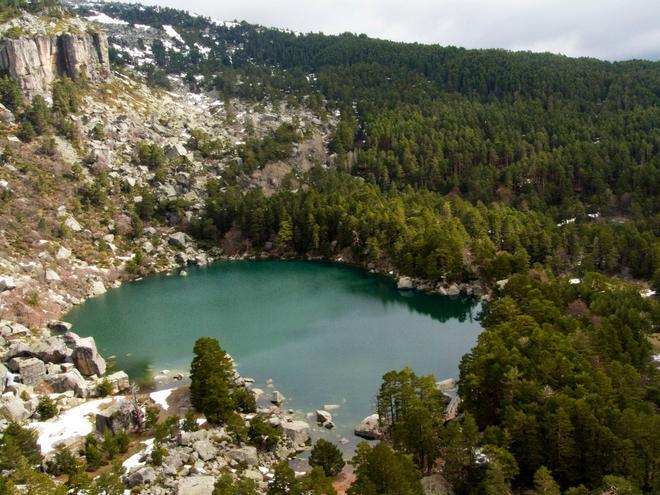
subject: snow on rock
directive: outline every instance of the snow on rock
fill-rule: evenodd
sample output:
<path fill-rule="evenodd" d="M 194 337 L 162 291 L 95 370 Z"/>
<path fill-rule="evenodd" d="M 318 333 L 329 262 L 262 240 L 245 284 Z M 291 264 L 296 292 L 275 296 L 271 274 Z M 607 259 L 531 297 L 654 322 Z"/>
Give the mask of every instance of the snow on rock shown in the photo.
<path fill-rule="evenodd" d="M 175 29 L 170 25 L 164 25 L 162 26 L 167 35 L 185 45 L 185 41 L 183 39 Z"/>
<path fill-rule="evenodd" d="M 153 449 L 154 443 L 154 439 L 149 439 L 141 443 L 145 444 L 145 448 L 136 453 L 125 460 L 122 465 L 126 469 L 127 473 L 134 469 L 144 466 L 146 463 L 140 460 L 143 456 L 149 455 Z"/>
<path fill-rule="evenodd" d="M 87 20 L 104 24 L 125 25 L 129 23 L 120 19 L 116 19 L 109 16 L 104 13 L 94 12 L 95 15 L 86 17 Z"/>
<path fill-rule="evenodd" d="M 168 410 L 169 406 L 166 399 L 170 396 L 174 389 L 170 388 L 171 389 L 167 389 L 158 391 L 150 393 L 150 398 L 164 410 Z"/>
<path fill-rule="evenodd" d="M 646 298 L 652 297 L 656 295 L 656 291 L 651 289 L 647 289 L 645 290 L 640 292 L 641 297 Z"/>
<path fill-rule="evenodd" d="M 37 430 L 38 434 L 37 442 L 41 449 L 42 454 L 46 454 L 52 451 L 58 443 L 71 439 L 85 436 L 92 432 L 94 428 L 95 414 L 101 410 L 104 405 L 108 404 L 114 400 L 113 398 L 107 398 L 89 401 L 68 410 L 56 417 L 50 420 L 42 422 L 36 422 L 29 425 L 30 428 Z"/>

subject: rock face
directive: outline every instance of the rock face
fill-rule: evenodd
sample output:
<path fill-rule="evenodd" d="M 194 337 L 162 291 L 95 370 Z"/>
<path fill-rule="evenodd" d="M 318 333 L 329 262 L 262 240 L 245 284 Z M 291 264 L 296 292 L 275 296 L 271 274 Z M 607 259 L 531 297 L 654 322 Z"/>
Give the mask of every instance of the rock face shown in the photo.
<path fill-rule="evenodd" d="M 96 375 L 100 376 L 105 373 L 106 365 L 105 361 L 98 353 L 94 339 L 91 336 L 86 338 L 79 338 L 75 344 L 72 357 L 74 363 L 83 376 L 87 376 Z"/>
<path fill-rule="evenodd" d="M 310 428 L 307 422 L 302 421 L 283 422 L 281 426 L 283 435 L 289 438 L 294 446 L 303 446 L 310 441 Z"/>
<path fill-rule="evenodd" d="M 213 492 L 215 481 L 215 477 L 211 476 L 192 476 L 183 478 L 178 481 L 177 490 L 177 495 L 211 495 Z"/>
<path fill-rule="evenodd" d="M 379 419 L 377 414 L 373 414 L 363 419 L 361 423 L 356 427 L 354 432 L 356 436 L 364 438 L 368 440 L 376 440 L 381 438 L 382 436 L 379 425 Z"/>
<path fill-rule="evenodd" d="M 36 95 L 46 96 L 50 94 L 49 86 L 55 78 L 64 75 L 74 78 L 82 72 L 91 80 L 103 80 L 111 77 L 109 61 L 107 36 L 102 32 L 88 34 L 77 34 L 65 33 L 51 37 L 43 35 L 13 39 L 7 39 L 0 44 L 0 70 L 8 73 L 21 87 L 30 99 Z"/>
<path fill-rule="evenodd" d="M 18 368 L 22 383 L 29 385 L 35 385 L 43 381 L 46 373 L 46 370 L 44 362 L 36 358 L 30 358 L 23 360 L 19 363 Z"/>

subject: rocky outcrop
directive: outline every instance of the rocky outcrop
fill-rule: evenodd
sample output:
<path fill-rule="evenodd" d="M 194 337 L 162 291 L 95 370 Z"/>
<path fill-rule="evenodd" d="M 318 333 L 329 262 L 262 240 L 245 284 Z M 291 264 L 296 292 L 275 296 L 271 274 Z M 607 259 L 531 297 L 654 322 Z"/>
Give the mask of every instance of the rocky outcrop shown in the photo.
<path fill-rule="evenodd" d="M 0 45 L 0 71 L 6 72 L 16 80 L 29 98 L 39 95 L 46 96 L 50 94 L 50 85 L 57 77 L 65 75 L 74 78 L 82 73 L 90 80 L 104 80 L 111 77 L 109 61 L 107 36 L 101 32 L 81 34 L 64 33 L 55 36 L 37 35 L 33 37 L 23 37 L 16 39 L 6 39 Z"/>
<path fill-rule="evenodd" d="M 83 376 L 87 376 L 96 375 L 100 376 L 105 374 L 106 365 L 105 361 L 98 352 L 96 346 L 94 339 L 91 337 L 81 338 L 76 335 L 72 357 L 74 363 Z M 75 335 L 70 332 L 68 335 Z"/>
<path fill-rule="evenodd" d="M 364 438 L 368 440 L 376 440 L 382 438 L 382 433 L 379 426 L 379 419 L 378 414 L 373 414 L 363 419 L 363 421 L 355 428 L 354 435 Z"/>

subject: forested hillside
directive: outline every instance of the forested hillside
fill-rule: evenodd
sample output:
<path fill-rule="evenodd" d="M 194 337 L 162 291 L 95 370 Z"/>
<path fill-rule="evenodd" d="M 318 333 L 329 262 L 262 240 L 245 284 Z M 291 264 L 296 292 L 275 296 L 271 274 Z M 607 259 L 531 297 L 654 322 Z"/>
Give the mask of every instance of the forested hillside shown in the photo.
<path fill-rule="evenodd" d="M 156 42 L 152 48 L 154 63 L 140 66 L 150 75 L 159 72 L 177 74 L 185 72 L 192 89 L 218 90 L 221 95 L 303 103 L 321 112 L 337 112 L 342 116 L 331 144 L 338 170 L 363 178 L 392 195 L 407 189 L 457 195 L 478 207 L 498 211 L 507 206 L 520 211 L 537 211 L 544 239 L 533 246 L 513 228 L 504 227 L 517 238 L 502 242 L 496 229 L 485 229 L 492 244 L 482 264 L 523 247 L 530 261 L 550 264 L 557 271 L 582 273 L 594 269 L 608 273 L 651 279 L 659 268 L 660 248 L 657 238 L 660 179 L 660 63 L 640 61 L 612 63 L 591 59 L 574 59 L 556 55 L 496 50 L 478 50 L 389 42 L 351 34 L 336 36 L 294 33 L 242 23 L 222 23 L 176 10 L 103 4 L 103 11 L 118 18 L 160 29 L 166 24 L 175 25 L 182 41 Z M 333 242 L 335 229 L 322 218 L 314 220 L 321 234 L 318 240 L 308 238 L 295 243 L 298 251 L 321 250 L 324 241 Z M 263 228 L 257 219 L 243 233 L 261 243 L 279 231 L 280 213 Z M 398 252 L 381 239 L 367 232 L 354 236 L 360 254 L 368 242 L 377 252 L 398 257 Z M 436 273 L 448 271 L 440 259 L 427 270 L 406 270 L 411 264 L 398 265 L 406 271 L 435 279 Z M 136 63 L 127 53 L 117 50 L 115 61 Z M 216 224 L 221 235 L 233 224 L 226 217 Z M 235 176 L 227 174 L 222 185 L 235 185 Z M 469 225 L 464 225 L 471 236 L 478 236 Z M 412 256 L 428 258 L 423 250 Z M 340 223 L 344 213 L 335 212 Z M 300 228 L 294 234 L 305 236 Z"/>

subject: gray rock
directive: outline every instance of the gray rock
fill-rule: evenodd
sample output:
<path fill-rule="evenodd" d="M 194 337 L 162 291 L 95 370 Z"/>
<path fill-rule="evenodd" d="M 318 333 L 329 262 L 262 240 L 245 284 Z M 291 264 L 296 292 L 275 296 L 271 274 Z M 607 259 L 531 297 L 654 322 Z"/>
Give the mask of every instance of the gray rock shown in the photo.
<path fill-rule="evenodd" d="M 25 404 L 19 397 L 9 395 L 7 396 L 0 397 L 0 415 L 13 422 L 21 423 L 30 417 L 30 413 Z"/>
<path fill-rule="evenodd" d="M 241 464 L 244 464 L 250 466 L 257 466 L 259 463 L 256 447 L 250 446 L 243 446 L 245 447 L 236 448 L 232 449 L 227 452 L 227 456 L 231 459 Z"/>
<path fill-rule="evenodd" d="M 86 338 L 79 338 L 73 351 L 72 358 L 75 365 L 84 376 L 98 375 L 99 376 L 105 374 L 106 366 L 105 360 L 98 354 L 95 342 L 91 336 Z"/>
<path fill-rule="evenodd" d="M 373 440 L 380 439 L 382 435 L 379 424 L 379 419 L 378 414 L 373 414 L 363 419 L 361 423 L 355 428 L 354 433 L 357 436 L 364 438 L 368 440 Z"/>
<path fill-rule="evenodd" d="M 4 393 L 5 388 L 7 384 L 9 371 L 8 370 L 1 362 L 0 364 L 0 394 Z"/>
<path fill-rule="evenodd" d="M 182 232 L 177 232 L 170 235 L 168 239 L 169 244 L 181 248 L 186 248 L 190 241 L 191 241 L 190 237 L 186 234 Z"/>
<path fill-rule="evenodd" d="M 202 460 L 207 461 L 213 458 L 217 455 L 217 450 L 211 442 L 207 440 L 201 440 L 194 443 L 193 446 L 194 449 Z"/>
<path fill-rule="evenodd" d="M 332 422 L 332 414 L 326 411 L 322 410 L 317 410 L 316 413 L 317 422 L 322 425 L 323 425 L 328 422 Z"/>
<path fill-rule="evenodd" d="M 46 380 L 51 386 L 54 392 L 61 393 L 72 391 L 79 397 L 87 397 L 88 393 L 88 386 L 86 381 L 77 369 L 74 369 L 63 373 L 47 377 Z"/>
<path fill-rule="evenodd" d="M 146 466 L 139 469 L 128 476 L 127 481 L 127 485 L 130 487 L 134 487 L 138 486 L 145 485 L 152 483 L 156 480 L 157 474 L 155 470 L 151 467 Z"/>
<path fill-rule="evenodd" d="M 0 121 L 6 124 L 9 124 L 14 122 L 15 118 L 12 112 L 7 108 L 4 105 L 0 104 Z"/>
<path fill-rule="evenodd" d="M 30 353 L 34 356 L 47 363 L 63 363 L 70 355 L 70 351 L 61 337 L 55 336 L 51 336 L 34 344 L 30 349 Z"/>
<path fill-rule="evenodd" d="M 195 443 L 200 441 L 204 441 L 208 440 L 209 436 L 208 430 L 197 430 L 199 431 L 189 432 L 182 431 L 179 436 L 179 445 L 191 446 Z"/>
<path fill-rule="evenodd" d="M 64 247 L 60 247 L 56 255 L 56 259 L 59 260 L 65 260 L 70 258 L 72 254 L 71 250 L 68 249 Z"/>
<path fill-rule="evenodd" d="M 104 378 L 111 384 L 112 388 L 112 394 L 116 394 L 123 391 L 127 390 L 130 386 L 129 378 L 127 374 L 123 371 L 118 371 Z"/>
<path fill-rule="evenodd" d="M 414 288 L 412 279 L 411 278 L 406 276 L 403 276 L 398 278 L 397 284 L 397 288 L 400 290 L 411 290 Z"/>
<path fill-rule="evenodd" d="M 458 296 L 460 293 L 460 289 L 457 284 L 452 284 L 447 288 L 446 292 L 448 296 Z"/>
<path fill-rule="evenodd" d="M 282 431 L 284 436 L 290 439 L 294 446 L 303 446 L 310 441 L 310 428 L 307 422 L 298 420 L 297 421 L 285 422 L 281 424 Z"/>
<path fill-rule="evenodd" d="M 46 374 L 46 368 L 44 362 L 36 358 L 28 358 L 21 361 L 18 366 L 18 373 L 20 374 L 22 383 L 29 385 L 35 385 L 43 381 Z"/>
<path fill-rule="evenodd" d="M 212 495 L 214 486 L 216 479 L 212 476 L 197 475 L 179 479 L 177 486 L 177 495 Z"/>
<path fill-rule="evenodd" d="M 52 320 L 47 323 L 47 327 L 51 330 L 59 332 L 67 332 L 71 330 L 72 326 L 72 324 L 67 322 L 56 320 Z"/>
<path fill-rule="evenodd" d="M 2 276 L 4 277 L 0 277 L 0 292 L 2 292 L 15 289 L 16 287 L 16 282 L 15 282 L 13 277 L 9 276 Z"/>
<path fill-rule="evenodd" d="M 270 402 L 274 404 L 279 406 L 285 401 L 285 397 L 278 391 L 274 391 L 271 396 Z"/>

